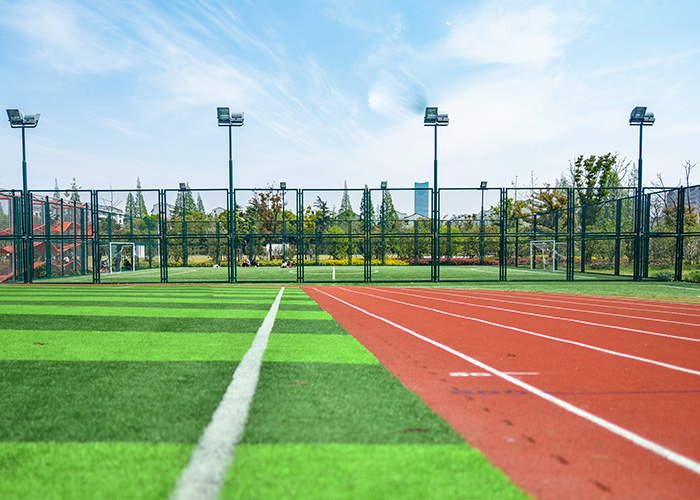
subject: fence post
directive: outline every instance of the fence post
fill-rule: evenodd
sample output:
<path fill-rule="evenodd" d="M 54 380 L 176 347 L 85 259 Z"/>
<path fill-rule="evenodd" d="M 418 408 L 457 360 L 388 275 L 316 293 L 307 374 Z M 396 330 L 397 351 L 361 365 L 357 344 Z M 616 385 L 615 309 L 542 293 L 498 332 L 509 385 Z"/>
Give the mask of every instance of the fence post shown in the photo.
<path fill-rule="evenodd" d="M 574 188 L 568 188 L 567 199 L 567 278 L 566 276 L 567 281 L 574 281 L 575 255 L 575 205 Z"/>
<path fill-rule="evenodd" d="M 99 203 L 98 192 L 95 190 L 91 190 L 91 204 L 92 236 L 93 275 L 93 283 L 98 284 L 101 282 L 101 259 L 99 245 Z"/>
<path fill-rule="evenodd" d="M 683 187 L 678 188 L 677 205 L 677 222 L 676 237 L 675 270 L 674 281 L 682 281 L 684 244 L 684 225 L 685 203 L 685 188 Z"/>
<path fill-rule="evenodd" d="M 507 189 L 501 187 L 500 192 L 500 206 L 499 229 L 500 248 L 499 255 L 499 281 L 507 281 L 507 252 L 506 229 L 508 218 L 507 208 L 508 204 L 507 193 Z M 516 255 L 516 261 L 517 259 L 517 253 Z"/>

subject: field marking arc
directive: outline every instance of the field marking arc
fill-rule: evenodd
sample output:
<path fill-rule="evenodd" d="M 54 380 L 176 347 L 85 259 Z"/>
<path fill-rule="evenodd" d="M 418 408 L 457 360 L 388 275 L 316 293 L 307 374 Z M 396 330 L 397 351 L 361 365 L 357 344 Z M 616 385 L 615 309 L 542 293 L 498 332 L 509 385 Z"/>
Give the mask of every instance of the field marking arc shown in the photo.
<path fill-rule="evenodd" d="M 632 355 L 610 350 L 584 343 L 559 338 L 544 334 L 531 331 L 478 318 L 461 315 L 425 306 L 418 305 L 372 294 L 365 293 L 343 287 L 338 288 L 353 293 L 374 297 L 404 305 L 405 305 L 467 320 L 481 323 L 534 336 L 569 344 L 605 353 L 624 358 L 635 360 L 678 371 L 700 376 L 700 371 L 695 370 Z"/>
<path fill-rule="evenodd" d="M 225 475 L 234 458 L 235 448 L 242 436 L 258 381 L 263 357 L 281 300 L 284 290 L 282 286 L 262 323 L 250 347 L 234 372 L 230 383 L 197 444 L 186 467 L 181 474 L 169 499 L 174 500 L 196 499 L 201 500 L 216 500 L 224 483 Z"/>
<path fill-rule="evenodd" d="M 394 290 L 385 290 L 389 293 L 393 293 L 432 300 L 435 300 L 474 307 L 490 309 L 507 312 L 557 320 L 573 322 L 591 326 L 615 329 L 650 335 L 670 338 L 678 340 L 684 340 L 694 342 L 700 342 L 700 339 L 672 335 L 625 327 L 592 322 L 570 318 L 557 317 L 544 314 L 521 311 L 498 307 L 453 300 L 432 296 L 416 294 L 412 294 L 405 292 L 401 292 Z M 375 286 L 367 288 L 376 290 Z M 518 303 L 524 305 L 530 305 L 526 303 Z M 459 296 L 455 295 L 446 294 L 452 296 Z M 487 301 L 492 299 L 483 299 Z M 579 312 L 579 310 L 573 310 Z"/>
<path fill-rule="evenodd" d="M 480 361 L 450 347 L 420 334 L 394 322 L 370 312 L 321 290 L 314 288 L 318 292 L 376 319 L 386 323 L 442 350 L 452 354 L 489 372 L 561 408 L 603 428 L 633 443 L 699 475 L 700 475 L 700 462 L 673 451 L 646 438 L 606 420 L 543 391 L 529 384 L 496 369 Z"/>

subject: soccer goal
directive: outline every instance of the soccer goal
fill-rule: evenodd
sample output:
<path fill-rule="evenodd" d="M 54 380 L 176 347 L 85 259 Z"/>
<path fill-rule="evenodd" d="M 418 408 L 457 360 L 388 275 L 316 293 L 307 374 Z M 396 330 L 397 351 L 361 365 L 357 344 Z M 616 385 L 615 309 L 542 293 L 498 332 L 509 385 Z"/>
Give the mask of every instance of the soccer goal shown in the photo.
<path fill-rule="evenodd" d="M 136 267 L 137 246 L 132 242 L 109 242 L 109 259 L 108 264 L 110 273 L 114 273 L 128 271 L 134 271 Z"/>
<path fill-rule="evenodd" d="M 567 259 L 567 243 L 562 241 L 550 240 L 533 240 L 530 244 L 530 261 L 532 270 L 559 271 L 565 271 L 567 266 L 566 257 Z"/>

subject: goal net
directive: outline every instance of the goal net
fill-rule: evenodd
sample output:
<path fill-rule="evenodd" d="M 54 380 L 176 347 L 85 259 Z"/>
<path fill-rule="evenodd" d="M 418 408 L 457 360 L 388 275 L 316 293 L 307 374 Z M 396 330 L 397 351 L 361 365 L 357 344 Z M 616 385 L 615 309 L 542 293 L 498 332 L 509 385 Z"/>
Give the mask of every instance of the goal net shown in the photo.
<path fill-rule="evenodd" d="M 132 242 L 109 242 L 109 259 L 108 264 L 110 273 L 114 273 L 128 271 L 132 271 L 136 269 L 137 247 L 140 245 L 136 245 Z"/>
<path fill-rule="evenodd" d="M 548 271 L 565 271 L 567 266 L 567 243 L 562 241 L 550 240 L 533 240 L 530 244 L 530 255 L 531 269 L 536 269 Z"/>

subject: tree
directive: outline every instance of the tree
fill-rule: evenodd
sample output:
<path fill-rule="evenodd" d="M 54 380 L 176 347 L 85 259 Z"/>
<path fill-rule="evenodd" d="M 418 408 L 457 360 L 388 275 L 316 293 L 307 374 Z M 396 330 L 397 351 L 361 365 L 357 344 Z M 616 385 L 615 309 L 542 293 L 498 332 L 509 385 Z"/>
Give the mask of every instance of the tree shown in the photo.
<path fill-rule="evenodd" d="M 132 218 L 136 216 L 136 205 L 135 200 L 131 192 L 129 192 L 126 198 L 125 205 L 125 215 Z"/>
<path fill-rule="evenodd" d="M 80 203 L 80 196 L 78 190 L 82 188 L 78 186 L 77 185 L 76 179 L 77 178 L 73 177 L 73 181 L 71 184 L 70 190 L 66 192 L 66 196 L 69 197 L 69 201 L 71 202 Z"/>
<path fill-rule="evenodd" d="M 52 199 L 55 201 L 59 201 L 61 198 L 60 192 L 58 184 L 56 177 L 55 180 L 54 191 Z"/>
<path fill-rule="evenodd" d="M 354 219 L 356 215 L 353 210 L 347 186 L 347 180 L 344 183 L 344 190 L 343 195 L 338 213 L 338 218 L 346 220 L 349 219 Z"/>
<path fill-rule="evenodd" d="M 360 216 L 364 221 L 366 217 L 370 221 L 374 221 L 374 210 L 369 193 L 369 189 L 367 185 L 365 185 L 365 192 L 363 195 L 360 205 Z"/>
<path fill-rule="evenodd" d="M 178 192 L 173 212 L 173 216 L 182 218 L 184 213 L 185 218 L 186 217 L 196 212 L 196 205 L 189 185 L 187 184 L 186 188 Z"/>
<path fill-rule="evenodd" d="M 316 217 L 318 221 L 319 230 L 321 233 L 325 232 L 328 228 L 330 224 L 331 220 L 331 212 L 328 207 L 328 203 L 322 199 L 319 195 L 313 205 L 316 209 Z"/>
<path fill-rule="evenodd" d="M 202 195 L 198 193 L 197 202 L 197 213 L 198 211 L 201 215 L 205 215 L 206 213 L 205 209 L 201 196 Z"/>
<path fill-rule="evenodd" d="M 143 195 L 141 191 L 141 187 L 140 178 L 137 177 L 137 190 L 135 199 L 134 216 L 144 218 L 148 216 L 148 212 L 145 201 Z"/>
<path fill-rule="evenodd" d="M 571 178 L 571 182 L 575 190 L 579 205 L 585 205 L 607 200 L 611 192 L 611 188 L 622 187 L 623 178 L 630 163 L 619 159 L 617 154 L 608 153 L 601 156 L 592 155 L 587 158 L 581 155 L 575 159 L 573 163 L 570 162 L 569 171 Z"/>
<path fill-rule="evenodd" d="M 385 227 L 389 225 L 393 226 L 398 217 L 398 216 L 393 203 L 390 191 L 388 189 L 382 191 L 382 200 L 381 204 L 379 208 L 380 215 L 380 219 L 384 221 Z"/>

